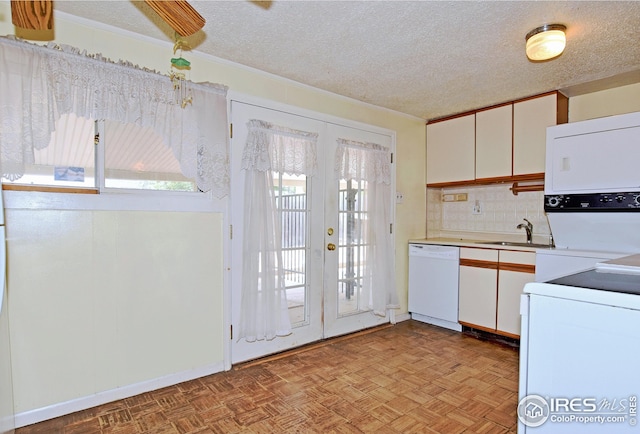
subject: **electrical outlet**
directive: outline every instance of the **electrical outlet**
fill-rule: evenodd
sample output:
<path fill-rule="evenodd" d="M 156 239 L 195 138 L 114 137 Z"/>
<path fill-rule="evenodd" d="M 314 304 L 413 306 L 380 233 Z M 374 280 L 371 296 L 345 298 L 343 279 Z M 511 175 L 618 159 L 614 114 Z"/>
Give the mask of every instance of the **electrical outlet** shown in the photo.
<path fill-rule="evenodd" d="M 404 198 L 402 193 L 400 192 L 396 192 L 396 204 L 402 204 Z"/>
<path fill-rule="evenodd" d="M 481 206 L 479 200 L 476 200 L 474 205 L 472 209 L 472 214 L 477 215 L 481 214 Z"/>

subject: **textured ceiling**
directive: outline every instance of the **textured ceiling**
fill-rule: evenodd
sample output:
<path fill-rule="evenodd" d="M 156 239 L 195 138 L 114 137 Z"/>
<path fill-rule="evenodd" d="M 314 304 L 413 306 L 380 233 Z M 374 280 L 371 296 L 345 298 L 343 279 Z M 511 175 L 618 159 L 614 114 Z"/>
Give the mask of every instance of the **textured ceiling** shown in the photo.
<path fill-rule="evenodd" d="M 454 1 L 282 1 L 260 2 L 238 0 L 234 1 L 189 1 L 207 21 L 203 29 L 187 39 L 195 50 L 265 71 L 338 94 L 426 119 L 433 119 L 553 90 L 594 89 L 640 81 L 640 2 L 584 1 Z M 159 39 L 173 41 L 173 32 L 144 2 L 119 1 L 56 1 L 54 9 Z M 567 49 L 558 59 L 540 63 L 529 62 L 524 52 L 525 36 L 531 29 L 546 23 L 561 23 L 567 26 Z M 596 81 L 598 87 L 575 86 Z"/>

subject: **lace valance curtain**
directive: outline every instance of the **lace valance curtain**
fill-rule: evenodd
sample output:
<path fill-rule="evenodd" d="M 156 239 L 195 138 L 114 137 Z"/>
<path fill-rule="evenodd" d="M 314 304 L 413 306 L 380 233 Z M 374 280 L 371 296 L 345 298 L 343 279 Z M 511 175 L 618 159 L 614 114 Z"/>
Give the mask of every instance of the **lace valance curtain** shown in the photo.
<path fill-rule="evenodd" d="M 391 210 L 391 150 L 381 145 L 338 138 L 335 162 L 335 176 L 337 180 L 356 181 L 361 182 L 361 188 L 365 189 L 363 209 L 368 218 L 365 235 L 365 255 L 367 259 L 364 264 L 362 296 L 364 305 L 377 315 L 386 316 L 388 310 L 400 308 L 396 288 L 394 262 L 395 248 L 389 228 L 392 221 Z"/>
<path fill-rule="evenodd" d="M 244 216 L 243 237 L 243 266 L 241 310 L 238 339 L 244 339 L 248 342 L 273 339 L 279 336 L 285 336 L 291 334 L 291 324 L 288 311 L 282 257 L 281 216 L 276 204 L 276 194 L 273 181 L 275 173 L 312 176 L 317 170 L 317 142 L 318 134 L 295 130 L 258 120 L 250 120 L 247 125 L 248 129 L 247 142 L 243 151 L 242 168 L 245 172 Z"/>
<path fill-rule="evenodd" d="M 390 185 L 391 181 L 391 174 L 390 151 L 389 149 L 377 144 L 360 142 L 343 139 L 337 139 L 338 144 L 335 161 L 336 173 L 339 179 L 380 183 Z"/>
<path fill-rule="evenodd" d="M 249 120 L 248 125 L 248 134 L 247 143 L 243 153 L 243 169 L 252 169 L 261 171 L 270 170 L 276 173 L 284 173 L 292 175 L 305 175 L 310 176 L 314 175 L 317 169 L 317 144 L 318 134 L 304 131 L 296 130 L 259 120 Z"/>
<path fill-rule="evenodd" d="M 228 194 L 229 184 L 226 87 L 219 85 L 189 83 L 194 102 L 183 109 L 176 103 L 172 84 L 169 77 L 124 62 L 115 63 L 98 55 L 90 56 L 74 48 L 54 46 L 43 47 L 9 38 L 0 38 L 0 154 L 3 176 L 14 181 L 24 174 L 24 164 L 32 164 L 34 159 L 33 151 L 47 146 L 56 121 L 62 114 L 70 113 L 90 119 L 107 119 L 151 128 L 160 136 L 180 163 L 182 173 L 187 177 L 195 179 L 199 190 L 212 191 L 218 199 Z"/>

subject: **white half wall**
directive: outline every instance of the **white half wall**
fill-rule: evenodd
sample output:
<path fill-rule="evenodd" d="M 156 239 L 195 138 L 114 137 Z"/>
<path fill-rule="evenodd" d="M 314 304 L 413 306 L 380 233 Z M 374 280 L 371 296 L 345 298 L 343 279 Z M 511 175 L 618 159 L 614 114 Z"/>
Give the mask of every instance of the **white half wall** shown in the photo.
<path fill-rule="evenodd" d="M 17 414 L 43 408 L 143 382 L 223 363 L 223 302 L 222 215 L 218 213 L 48 210 L 7 209 L 8 279 L 15 408 Z"/>

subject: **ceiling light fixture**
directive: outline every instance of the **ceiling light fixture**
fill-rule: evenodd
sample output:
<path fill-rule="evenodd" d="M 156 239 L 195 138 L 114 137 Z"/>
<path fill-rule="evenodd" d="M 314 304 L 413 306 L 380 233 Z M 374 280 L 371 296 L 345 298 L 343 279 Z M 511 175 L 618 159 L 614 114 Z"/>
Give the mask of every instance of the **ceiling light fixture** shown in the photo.
<path fill-rule="evenodd" d="M 528 58 L 533 61 L 542 61 L 554 58 L 560 55 L 564 50 L 566 43 L 565 31 L 567 27 L 561 24 L 548 24 L 539 27 L 529 32 L 526 36 L 526 53 Z"/>

